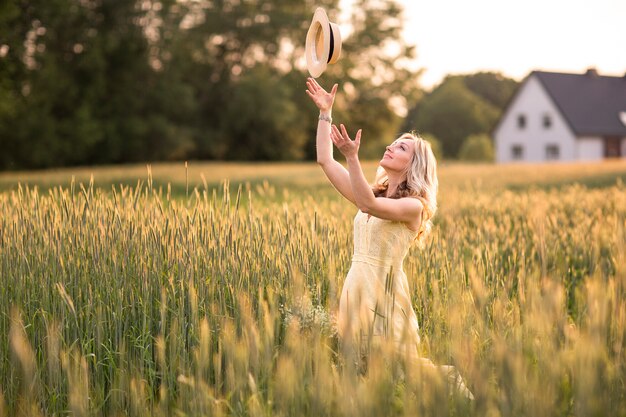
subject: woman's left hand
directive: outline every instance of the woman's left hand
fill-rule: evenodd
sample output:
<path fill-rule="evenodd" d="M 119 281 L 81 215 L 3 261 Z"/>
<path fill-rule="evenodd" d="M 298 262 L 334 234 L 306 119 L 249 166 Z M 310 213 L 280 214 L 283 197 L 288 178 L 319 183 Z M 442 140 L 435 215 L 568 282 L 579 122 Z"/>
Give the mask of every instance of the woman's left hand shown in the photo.
<path fill-rule="evenodd" d="M 331 139 L 336 146 L 339 150 L 346 158 L 358 155 L 358 151 L 360 146 L 360 142 L 362 129 L 358 130 L 355 137 L 355 141 L 351 140 L 343 124 L 340 125 L 341 131 L 337 126 L 333 124 L 330 135 Z"/>

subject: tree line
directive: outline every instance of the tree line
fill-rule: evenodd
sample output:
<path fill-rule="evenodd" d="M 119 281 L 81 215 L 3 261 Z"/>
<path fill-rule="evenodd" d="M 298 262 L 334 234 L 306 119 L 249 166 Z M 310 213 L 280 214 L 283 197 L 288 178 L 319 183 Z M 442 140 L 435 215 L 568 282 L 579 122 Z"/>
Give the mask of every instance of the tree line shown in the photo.
<path fill-rule="evenodd" d="M 328 9 L 331 21 L 338 21 L 338 0 L 207 0 L 7 0 L 0 5 L 0 169 L 25 169 L 61 166 L 192 159 L 247 160 L 297 160 L 314 158 L 317 112 L 305 93 L 304 40 L 315 7 Z M 419 85 L 420 71 L 410 70 L 407 64 L 416 57 L 415 47 L 402 40 L 403 10 L 396 1 L 375 2 L 355 0 L 340 61 L 327 69 L 320 82 L 329 87 L 337 81 L 341 87 L 332 116 L 352 129 L 363 128 L 362 154 L 367 157 L 378 157 L 383 148 L 400 130 L 414 130 L 436 136 L 446 157 L 457 157 L 461 141 L 473 133 L 487 133 L 515 87 L 515 82 L 493 73 L 450 77 L 428 94 Z M 398 108 L 410 109 L 406 117 L 399 116 Z"/>

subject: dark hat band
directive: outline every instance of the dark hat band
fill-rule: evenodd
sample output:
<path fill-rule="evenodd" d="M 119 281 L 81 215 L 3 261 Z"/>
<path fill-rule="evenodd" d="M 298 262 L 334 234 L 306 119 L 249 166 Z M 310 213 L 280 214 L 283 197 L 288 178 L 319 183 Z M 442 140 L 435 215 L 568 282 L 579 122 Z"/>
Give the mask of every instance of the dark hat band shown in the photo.
<path fill-rule="evenodd" d="M 334 37 L 332 27 L 329 22 L 330 38 L 330 47 L 328 56 L 327 61 L 327 63 L 329 63 L 333 55 L 334 49 Z"/>

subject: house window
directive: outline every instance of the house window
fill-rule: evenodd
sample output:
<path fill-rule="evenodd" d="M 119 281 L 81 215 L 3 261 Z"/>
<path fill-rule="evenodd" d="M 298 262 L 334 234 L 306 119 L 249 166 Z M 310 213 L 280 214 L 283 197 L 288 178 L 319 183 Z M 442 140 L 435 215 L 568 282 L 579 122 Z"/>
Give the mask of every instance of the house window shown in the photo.
<path fill-rule="evenodd" d="M 523 146 L 521 145 L 512 145 L 511 150 L 512 159 L 515 160 L 519 160 L 523 159 Z"/>
<path fill-rule="evenodd" d="M 543 126 L 545 129 L 549 129 L 552 125 L 552 120 L 550 116 L 551 115 L 546 114 L 544 115 L 543 116 Z"/>
<path fill-rule="evenodd" d="M 559 146 L 555 144 L 548 144 L 550 145 L 546 145 L 545 152 L 546 150 L 546 160 L 558 160 L 559 158 Z"/>
<path fill-rule="evenodd" d="M 520 114 L 517 118 L 517 124 L 519 129 L 524 129 L 526 126 L 526 117 L 524 114 Z"/>

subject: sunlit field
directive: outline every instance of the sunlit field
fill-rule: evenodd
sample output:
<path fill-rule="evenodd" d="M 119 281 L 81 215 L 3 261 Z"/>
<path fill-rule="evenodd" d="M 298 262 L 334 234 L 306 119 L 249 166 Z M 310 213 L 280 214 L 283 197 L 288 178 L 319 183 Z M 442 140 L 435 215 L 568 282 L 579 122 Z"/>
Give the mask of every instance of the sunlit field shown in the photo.
<path fill-rule="evenodd" d="M 426 248 L 412 247 L 404 265 L 420 327 L 420 353 L 437 364 L 456 365 L 476 399 L 468 401 L 438 377 L 382 349 L 371 354 L 366 374 L 355 375 L 340 357 L 333 319 L 352 254 L 352 221 L 357 209 L 339 198 L 315 164 L 163 164 L 0 174 L 0 416 L 434 416 L 626 416 L 626 162 L 614 161 L 604 163 L 506 166 L 445 163 L 439 167 L 439 208 Z M 373 177 L 375 163 L 366 164 L 368 179 Z"/>

